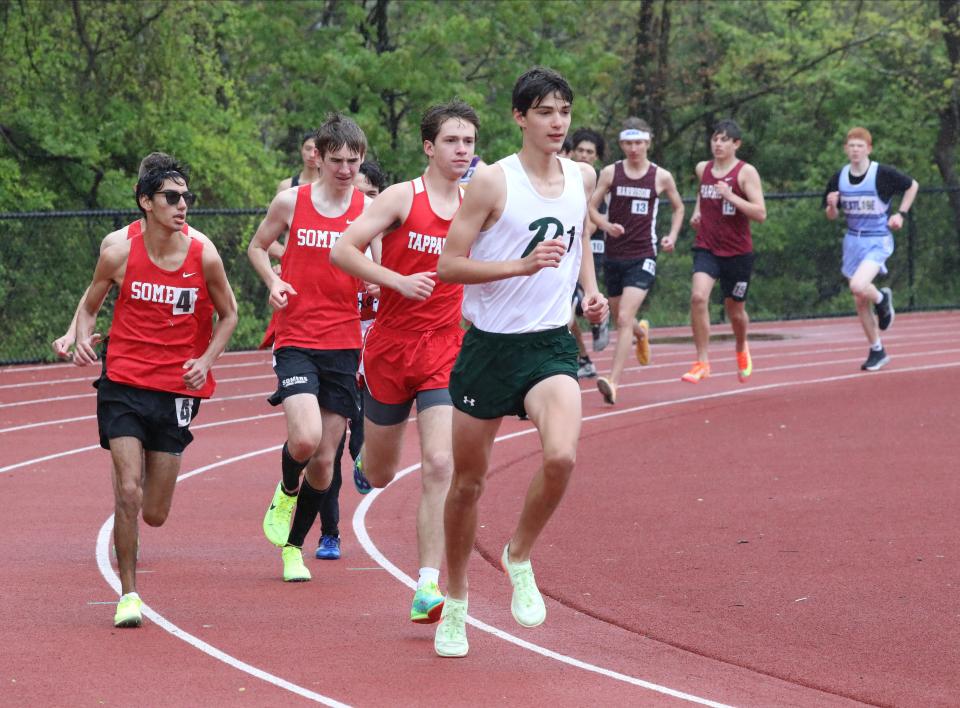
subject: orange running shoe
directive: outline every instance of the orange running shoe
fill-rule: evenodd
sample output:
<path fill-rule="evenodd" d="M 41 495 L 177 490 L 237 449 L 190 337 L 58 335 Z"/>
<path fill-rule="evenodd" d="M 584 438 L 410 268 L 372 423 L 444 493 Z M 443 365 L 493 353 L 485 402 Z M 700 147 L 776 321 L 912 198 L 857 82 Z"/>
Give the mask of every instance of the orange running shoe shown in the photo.
<path fill-rule="evenodd" d="M 690 371 L 689 371 L 681 377 L 681 380 L 690 383 L 696 384 L 710 376 L 710 366 L 708 362 L 701 362 L 699 361 L 694 363 Z"/>
<path fill-rule="evenodd" d="M 744 352 L 737 352 L 737 356 L 738 378 L 741 383 L 746 382 L 752 373 L 752 361 L 748 348 Z"/>
<path fill-rule="evenodd" d="M 643 333 L 643 337 L 638 337 L 636 345 L 636 357 L 640 366 L 645 366 L 649 364 L 651 356 L 649 337 L 649 331 L 650 327 L 649 322 L 645 319 L 641 319 L 638 324 Z"/>

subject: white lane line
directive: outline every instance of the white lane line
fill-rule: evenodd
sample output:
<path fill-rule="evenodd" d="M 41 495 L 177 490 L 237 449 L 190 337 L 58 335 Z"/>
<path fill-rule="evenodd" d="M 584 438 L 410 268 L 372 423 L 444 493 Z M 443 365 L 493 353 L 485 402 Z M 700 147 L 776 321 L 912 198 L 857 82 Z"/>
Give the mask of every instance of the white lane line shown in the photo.
<path fill-rule="evenodd" d="M 73 449 L 40 457 L 9 465 L 0 468 L 1 473 L 62 457 L 78 454 L 92 450 L 103 449 L 97 444 Z M 279 412 L 225 420 L 195 425 L 191 426 L 191 430 L 197 430 L 205 428 L 217 427 L 231 424 L 275 417 L 283 415 L 282 411 Z"/>
<path fill-rule="evenodd" d="M 503 640 L 546 657 L 572 666 L 646 689 L 699 704 L 720 707 L 726 705 L 588 663 L 529 642 L 468 615 L 468 623 Z M 798 381 L 777 383 L 739 388 L 726 391 L 649 404 L 597 414 L 583 418 L 583 423 L 666 406 L 732 396 L 793 386 L 805 386 L 859 378 L 865 381 L 871 378 L 858 373 Z M 373 503 L 386 489 L 375 489 L 364 497 L 354 513 L 353 529 L 362 547 L 381 566 L 408 588 L 415 589 L 417 583 L 383 555 L 372 541 L 365 526 L 366 515 Z M 892 375 L 945 368 L 960 367 L 960 361 L 943 364 L 925 365 L 904 369 L 882 370 L 876 375 Z M 534 433 L 536 429 L 532 427 L 497 437 L 495 443 Z M 421 467 L 419 462 L 396 473 L 396 481 Z"/>
<path fill-rule="evenodd" d="M 90 382 L 91 380 L 90 375 L 86 376 L 60 379 L 47 379 L 36 381 L 29 381 L 17 383 L 0 385 L 0 390 L 30 387 L 33 386 L 48 386 L 62 384 Z M 265 378 L 265 376 L 221 379 L 217 374 L 224 369 L 265 365 L 269 365 L 268 361 L 258 362 L 235 364 L 217 364 L 213 370 L 218 382 L 225 382 L 243 380 L 248 380 L 248 378 Z M 268 376 L 275 376 L 275 373 Z"/>
<path fill-rule="evenodd" d="M 767 372 L 780 371 L 789 371 L 793 370 L 851 363 L 855 364 L 860 361 L 860 357 L 853 359 L 836 359 L 760 368 L 754 368 L 754 377 L 758 372 L 762 375 Z M 636 387 L 676 383 L 680 383 L 680 377 L 661 379 L 618 384 L 617 390 Z M 960 349 L 943 349 L 911 353 L 905 353 L 897 355 L 897 359 L 939 354 L 960 353 Z M 726 371 L 711 374 L 710 379 L 735 376 L 737 371 Z M 854 373 L 849 376 L 873 376 L 876 372 L 861 371 Z M 581 389 L 581 394 L 588 393 L 600 393 L 596 387 L 589 389 Z M 891 373 L 893 370 L 887 368 L 886 373 Z M 752 361 L 756 361 L 759 357 L 754 356 Z"/>
<path fill-rule="evenodd" d="M 11 365 L 4 368 L 0 368 L 0 374 L 7 374 L 30 371 L 46 370 L 44 371 L 56 370 L 75 367 L 75 364 L 69 361 L 63 362 L 53 362 L 45 364 L 23 366 L 25 365 Z M 266 352 L 259 350 L 241 350 L 237 351 L 224 352 L 220 357 L 220 359 L 247 355 L 252 356 L 258 355 L 262 357 L 261 361 L 270 362 L 270 352 Z M 247 364 L 238 364 L 241 366 Z"/>
<path fill-rule="evenodd" d="M 720 707 L 724 705 L 677 691 L 589 664 L 528 642 L 473 618 L 468 619 L 472 625 L 499 638 L 563 663 L 662 693 L 702 704 Z M 174 636 L 184 640 L 213 657 L 263 680 L 313 700 L 330 705 L 344 705 L 279 678 L 236 659 L 180 629 L 145 605 L 149 618 Z M 765 390 L 795 385 L 806 385 L 861 377 L 866 380 L 860 373 L 798 382 L 783 382 L 764 386 L 740 388 L 730 391 L 647 405 L 584 417 L 585 422 L 662 406 L 725 396 L 740 395 L 757 390 Z M 410 588 L 415 587 L 415 582 L 384 557 L 372 542 L 363 523 L 367 508 L 382 491 L 375 490 L 359 506 L 354 516 L 353 527 L 365 550 L 385 569 Z M 98 566 L 107 582 L 119 593 L 119 581 L 109 564 L 107 551 L 113 519 L 112 514 L 101 528 L 97 540 L 97 556 Z M 178 481 L 225 464 L 278 450 L 282 446 L 274 446 L 221 461 L 180 476 Z M 100 448 L 98 444 L 34 459 L 0 468 L 0 473 L 47 460 Z M 960 362 L 881 371 L 876 375 L 893 375 L 918 371 L 960 366 Z M 535 432 L 533 427 L 498 437 L 499 442 Z M 195 427 L 212 427 L 229 424 L 237 421 L 222 421 Z M 398 478 L 410 473 L 420 465 L 415 465 L 398 473 Z M 275 412 L 261 417 L 281 415 Z"/>
<path fill-rule="evenodd" d="M 233 668 L 302 697 L 324 705 L 340 708 L 347 708 L 348 705 L 300 686 L 245 662 L 219 649 L 178 627 L 146 604 L 142 604 L 143 614 L 169 634 Z M 114 515 L 110 515 L 103 524 L 98 533 L 96 543 L 96 559 L 99 571 L 108 584 L 119 594 L 121 590 L 120 580 L 110 564 L 109 555 L 110 539 L 112 534 Z M 179 476 L 178 483 L 188 478 L 218 467 L 282 449 L 282 444 L 247 453 L 201 467 Z"/>

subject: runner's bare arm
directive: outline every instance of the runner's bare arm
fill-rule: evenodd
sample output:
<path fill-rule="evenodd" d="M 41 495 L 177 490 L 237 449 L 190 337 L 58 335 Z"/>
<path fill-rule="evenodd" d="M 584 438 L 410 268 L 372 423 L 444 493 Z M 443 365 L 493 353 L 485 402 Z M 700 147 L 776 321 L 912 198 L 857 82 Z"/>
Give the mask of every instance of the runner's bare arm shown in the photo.
<path fill-rule="evenodd" d="M 277 194 L 272 201 L 264 218 L 251 241 L 247 251 L 248 257 L 253 267 L 270 291 L 269 300 L 272 307 L 279 309 L 286 308 L 288 295 L 297 295 L 295 289 L 289 284 L 283 281 L 272 269 L 267 249 L 282 236 L 289 227 L 292 220 L 296 199 L 296 191 L 286 190 Z"/>
<path fill-rule="evenodd" d="M 606 298 L 599 292 L 592 255 L 590 234 L 588 229 L 591 213 L 588 209 L 585 219 L 582 234 L 582 255 L 578 280 L 584 289 L 582 307 L 584 314 L 590 322 L 596 324 L 602 322 L 607 314 L 608 306 Z M 583 177 L 585 197 L 589 198 L 597 193 L 595 189 L 596 177 L 593 169 L 585 164 L 580 164 L 581 172 Z"/>
<path fill-rule="evenodd" d="M 372 260 L 365 255 L 366 248 L 373 245 L 381 235 L 393 229 L 408 217 L 413 201 L 413 191 L 407 181 L 391 186 L 371 201 L 366 209 L 347 229 L 331 250 L 331 261 L 341 269 L 367 282 L 392 289 L 413 300 L 421 301 L 429 297 L 435 286 L 435 273 L 427 272 L 403 275 L 381 265 L 378 257 Z"/>
<path fill-rule="evenodd" d="M 101 334 L 93 332 L 97 314 L 112 286 L 121 284 L 129 252 L 129 242 L 124 242 L 107 249 L 98 259 L 91 284 L 87 289 L 82 305 L 77 314 L 76 333 L 77 337 L 73 360 L 76 365 L 81 366 L 93 363 L 98 359 L 94 348 L 101 338 Z"/>
<path fill-rule="evenodd" d="M 611 188 L 615 167 L 614 165 L 607 165 L 601 172 L 595 188 L 589 198 L 589 215 L 592 221 L 598 228 L 614 238 L 621 236 L 624 231 L 623 225 L 611 223 L 608 218 L 600 213 L 599 208 L 601 204 Z"/>
<path fill-rule="evenodd" d="M 205 245 L 202 256 L 204 275 L 208 292 L 217 314 L 217 318 L 209 344 L 203 354 L 199 358 L 187 360 L 183 365 L 184 370 L 183 379 L 188 388 L 199 389 L 204 386 L 210 368 L 223 352 L 238 322 L 237 306 L 233 291 L 228 281 L 221 258 L 213 244 Z"/>
<path fill-rule="evenodd" d="M 683 225 L 685 210 L 682 199 L 677 189 L 674 178 L 670 172 L 661 168 L 658 171 L 658 179 L 662 175 L 662 186 L 661 193 L 665 194 L 671 205 L 671 225 L 668 234 L 661 239 L 661 248 L 666 252 L 673 252 L 680 231 Z"/>

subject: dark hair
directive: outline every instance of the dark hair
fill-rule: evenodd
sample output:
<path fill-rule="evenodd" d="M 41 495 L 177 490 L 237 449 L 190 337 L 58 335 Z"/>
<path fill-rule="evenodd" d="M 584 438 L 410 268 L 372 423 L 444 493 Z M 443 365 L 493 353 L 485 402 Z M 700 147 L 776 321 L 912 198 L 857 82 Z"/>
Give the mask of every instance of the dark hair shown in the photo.
<path fill-rule="evenodd" d="M 359 166 L 359 172 L 365 176 L 367 180 L 381 192 L 385 190 L 387 186 L 387 177 L 377 162 L 370 160 L 366 160 Z"/>
<path fill-rule="evenodd" d="M 714 125 L 711 136 L 720 134 L 724 134 L 732 140 L 741 140 L 742 136 L 741 130 L 737 123 L 731 119 L 722 119 Z"/>
<path fill-rule="evenodd" d="M 302 147 L 304 143 L 311 139 L 315 139 L 317 134 L 317 130 L 312 130 L 303 133 L 300 140 L 300 146 Z"/>
<path fill-rule="evenodd" d="M 428 108 L 422 118 L 420 126 L 421 140 L 435 142 L 443 123 L 447 120 L 454 118 L 470 123 L 475 127 L 475 134 L 479 132 L 480 122 L 475 110 L 467 103 L 459 99 L 454 99 L 446 103 L 434 105 Z"/>
<path fill-rule="evenodd" d="M 595 145 L 598 159 L 603 161 L 605 150 L 605 141 L 601 134 L 589 128 L 584 127 L 576 130 L 572 137 L 573 150 L 582 142 L 587 140 Z"/>
<path fill-rule="evenodd" d="M 653 135 L 652 129 L 646 121 L 637 117 L 629 117 L 624 120 L 622 128 L 624 130 L 639 130 L 647 132 Z"/>
<path fill-rule="evenodd" d="M 568 154 L 573 150 L 573 142 L 571 137 L 567 136 L 564 140 L 561 148 L 561 152 Z"/>
<path fill-rule="evenodd" d="M 514 86 L 512 96 L 512 107 L 524 116 L 530 108 L 538 106 L 545 98 L 555 93 L 559 94 L 564 101 L 572 104 L 574 98 L 572 89 L 564 77 L 552 69 L 541 67 L 534 67 L 523 74 L 518 78 Z"/>
<path fill-rule="evenodd" d="M 350 150 L 357 153 L 362 157 L 367 151 L 367 142 L 363 132 L 355 121 L 337 112 L 329 113 L 326 120 L 315 133 L 315 140 L 321 159 L 329 153 L 337 151 L 345 146 Z"/>
<path fill-rule="evenodd" d="M 177 170 L 177 165 L 176 159 L 171 155 L 161 152 L 152 152 L 141 160 L 138 170 L 138 180 L 151 170 Z"/>
<path fill-rule="evenodd" d="M 171 179 L 180 184 L 187 185 L 189 178 L 189 167 L 185 164 L 177 162 L 171 158 L 171 163 L 165 163 L 147 170 L 139 179 L 137 183 L 135 195 L 137 206 L 146 218 L 146 212 L 140 204 L 140 197 L 145 196 L 152 199 L 161 188 L 165 179 Z"/>

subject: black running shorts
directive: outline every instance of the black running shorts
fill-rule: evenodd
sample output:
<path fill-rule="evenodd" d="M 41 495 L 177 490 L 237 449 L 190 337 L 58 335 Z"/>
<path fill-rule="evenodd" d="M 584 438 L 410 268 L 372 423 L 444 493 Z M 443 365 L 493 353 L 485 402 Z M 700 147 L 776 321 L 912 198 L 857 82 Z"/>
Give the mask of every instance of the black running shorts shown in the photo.
<path fill-rule="evenodd" d="M 110 449 L 110 440 L 121 437 L 133 437 L 140 440 L 145 450 L 179 455 L 193 439 L 188 427 L 198 413 L 201 399 L 173 393 L 149 390 L 120 384 L 103 377 L 97 383 L 97 415 L 100 443 L 104 449 Z"/>

